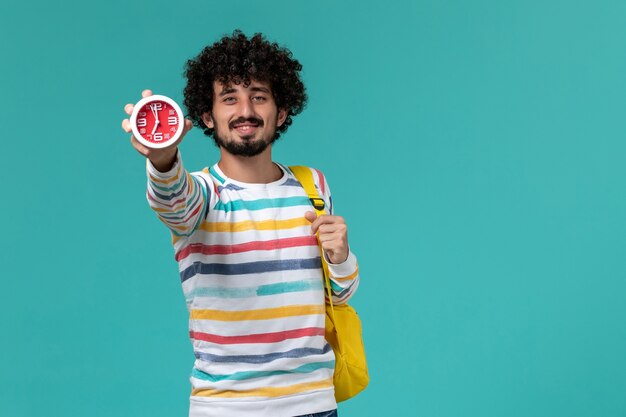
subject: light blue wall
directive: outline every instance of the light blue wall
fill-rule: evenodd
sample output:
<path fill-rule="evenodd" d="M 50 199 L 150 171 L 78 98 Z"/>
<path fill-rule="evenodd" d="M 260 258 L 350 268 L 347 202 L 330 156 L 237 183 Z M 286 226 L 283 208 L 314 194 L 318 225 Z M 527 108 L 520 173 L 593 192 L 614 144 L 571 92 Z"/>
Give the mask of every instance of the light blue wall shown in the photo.
<path fill-rule="evenodd" d="M 186 312 L 167 231 L 149 210 L 144 195 L 144 163 L 120 128 L 123 104 L 137 100 L 144 87 L 182 101 L 183 63 L 207 44 L 238 27 L 250 34 L 260 31 L 289 48 L 302 63 L 311 103 L 275 147 L 275 159 L 288 164 L 310 164 L 327 173 L 338 213 L 347 217 L 351 244 L 360 261 L 363 282 L 353 302 L 363 319 L 372 383 L 364 393 L 340 407 L 341 417 L 417 416 L 431 417 L 626 416 L 626 163 L 626 3 L 622 1 L 251 1 L 132 1 L 73 2 L 14 2 L 0 6 L 0 105 L 4 183 L 0 207 L 3 223 L 0 239 L 0 416 L 183 416 L 187 411 L 192 352 L 187 336 Z M 196 128 L 181 144 L 187 167 L 198 169 L 216 162 L 217 148 Z"/>

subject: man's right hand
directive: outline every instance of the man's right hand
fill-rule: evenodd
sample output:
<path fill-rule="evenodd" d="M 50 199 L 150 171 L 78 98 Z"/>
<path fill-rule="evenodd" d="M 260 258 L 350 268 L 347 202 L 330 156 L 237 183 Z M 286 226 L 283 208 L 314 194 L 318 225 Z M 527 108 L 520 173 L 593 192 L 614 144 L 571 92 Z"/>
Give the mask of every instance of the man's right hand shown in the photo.
<path fill-rule="evenodd" d="M 156 149 L 149 148 L 143 145 L 132 135 L 130 139 L 133 147 L 141 154 L 145 157 L 148 158 L 156 169 L 161 172 L 166 172 L 170 170 L 176 161 L 176 157 L 178 145 L 182 140 L 185 135 L 193 126 L 192 121 L 185 118 L 183 132 L 176 142 L 164 148 Z M 128 133 L 132 132 L 129 118 L 122 121 L 122 129 Z M 133 113 L 134 105 L 129 103 L 125 105 L 124 110 L 129 116 Z M 144 90 L 142 93 L 143 98 L 153 95 L 151 90 Z"/>

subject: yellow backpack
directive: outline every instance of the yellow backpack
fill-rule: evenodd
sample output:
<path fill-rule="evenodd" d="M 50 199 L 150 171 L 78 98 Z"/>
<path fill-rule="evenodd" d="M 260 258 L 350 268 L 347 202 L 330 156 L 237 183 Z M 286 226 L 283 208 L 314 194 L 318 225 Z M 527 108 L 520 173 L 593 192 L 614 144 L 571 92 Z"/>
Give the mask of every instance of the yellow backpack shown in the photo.
<path fill-rule="evenodd" d="M 355 310 L 347 304 L 333 305 L 328 266 L 320 244 L 321 257 L 323 266 L 325 281 L 329 302 L 326 306 L 325 338 L 332 347 L 336 357 L 334 376 L 335 397 L 337 402 L 344 401 L 353 397 L 365 388 L 369 382 L 369 378 L 362 336 L 361 322 Z M 315 186 L 311 170 L 307 167 L 301 166 L 291 166 L 290 169 L 301 184 L 309 197 L 318 216 L 325 214 L 324 207 L 324 201 L 319 195 Z"/>

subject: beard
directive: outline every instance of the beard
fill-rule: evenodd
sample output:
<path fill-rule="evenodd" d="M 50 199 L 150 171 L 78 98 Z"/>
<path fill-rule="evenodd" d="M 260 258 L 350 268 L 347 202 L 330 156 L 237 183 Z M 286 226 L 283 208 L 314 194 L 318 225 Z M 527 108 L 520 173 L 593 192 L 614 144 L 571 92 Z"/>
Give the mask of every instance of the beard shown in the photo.
<path fill-rule="evenodd" d="M 253 140 L 254 135 L 241 136 L 244 142 L 237 142 L 228 138 L 224 135 L 220 134 L 220 128 L 215 121 L 215 128 L 213 134 L 213 138 L 217 146 L 223 148 L 229 153 L 237 156 L 252 157 L 260 154 L 276 141 L 277 137 L 275 127 L 272 131 L 268 131 L 265 136 L 261 137 L 257 140 Z M 257 124 L 259 128 L 263 127 L 264 123 L 261 119 L 253 118 L 240 118 L 229 123 L 228 129 L 232 130 L 236 124 L 247 122 Z"/>

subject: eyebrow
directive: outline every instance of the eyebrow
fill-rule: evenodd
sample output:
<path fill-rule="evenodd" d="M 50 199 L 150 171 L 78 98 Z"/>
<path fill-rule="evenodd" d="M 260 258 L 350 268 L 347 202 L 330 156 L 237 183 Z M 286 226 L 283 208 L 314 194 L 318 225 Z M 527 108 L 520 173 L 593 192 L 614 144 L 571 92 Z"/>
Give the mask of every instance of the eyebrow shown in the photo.
<path fill-rule="evenodd" d="M 261 86 L 254 86 L 256 87 L 251 87 L 250 90 L 254 92 L 263 92 L 268 94 L 272 94 L 268 88 Z M 220 98 L 221 97 L 225 95 L 233 93 L 237 91 L 238 90 L 232 87 L 225 87 L 219 94 Z"/>
<path fill-rule="evenodd" d="M 259 92 L 263 92 L 269 94 L 270 94 L 270 90 L 268 88 L 260 86 L 256 87 L 250 87 L 251 91 Z"/>
<path fill-rule="evenodd" d="M 228 94 L 236 92 L 236 89 L 231 87 L 225 87 L 219 94 L 219 96 L 223 96 Z"/>

